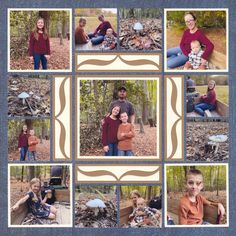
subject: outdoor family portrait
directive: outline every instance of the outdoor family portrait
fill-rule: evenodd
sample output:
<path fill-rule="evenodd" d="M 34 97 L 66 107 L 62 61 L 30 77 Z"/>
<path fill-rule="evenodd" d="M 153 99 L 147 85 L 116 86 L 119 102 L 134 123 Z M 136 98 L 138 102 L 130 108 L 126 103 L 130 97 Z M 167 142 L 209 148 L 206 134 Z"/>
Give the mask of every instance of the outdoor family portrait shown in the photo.
<path fill-rule="evenodd" d="M 103 50 L 108 51 L 116 49 L 117 45 L 117 9 L 109 8 L 82 8 L 78 9 L 75 9 L 75 42 L 77 50 Z"/>
<path fill-rule="evenodd" d="M 157 86 L 157 81 L 153 80 L 80 80 L 80 156 L 157 156 L 157 128 L 159 124 L 156 123 L 157 119 L 157 99 L 159 92 Z"/>
<path fill-rule="evenodd" d="M 16 120 L 8 120 L 8 161 L 50 161 L 50 119 L 18 119 Z"/>
<path fill-rule="evenodd" d="M 11 165 L 9 168 L 10 171 L 9 176 L 10 193 L 9 191 L 9 220 L 10 225 L 18 225 L 31 227 L 35 225 L 42 226 L 70 225 L 72 224 L 71 198 L 70 175 L 70 165 L 39 165 L 35 166 L 31 165 L 21 165 L 15 166 Z"/>
<path fill-rule="evenodd" d="M 228 206 L 227 197 L 227 170 L 226 165 L 222 165 L 212 165 L 206 166 L 200 165 L 192 166 L 188 165 L 180 166 L 166 166 L 166 176 L 167 184 L 166 182 L 167 190 L 166 188 L 167 197 L 166 195 L 167 211 L 165 217 L 166 225 L 170 226 L 179 225 L 187 225 L 192 226 L 196 225 L 200 226 L 220 225 L 218 224 L 227 225 L 227 204 Z"/>
<path fill-rule="evenodd" d="M 9 21 L 10 31 L 9 35 L 10 51 L 10 55 L 9 70 L 70 70 L 70 49 L 71 51 L 70 40 L 71 35 L 70 28 L 70 11 L 66 10 L 55 11 L 53 10 L 48 11 L 38 10 L 11 10 L 9 13 Z"/>
<path fill-rule="evenodd" d="M 206 70 L 210 69 L 215 70 L 227 70 L 227 45 L 228 41 L 227 34 L 227 12 L 224 10 L 212 10 L 174 11 L 167 10 L 166 15 L 166 69 L 185 70 Z"/>
<path fill-rule="evenodd" d="M 162 201 L 161 186 L 121 186 L 120 191 L 120 223 L 121 227 L 129 228 L 130 227 L 136 228 L 143 227 L 156 227 L 160 228 L 162 224 Z"/>

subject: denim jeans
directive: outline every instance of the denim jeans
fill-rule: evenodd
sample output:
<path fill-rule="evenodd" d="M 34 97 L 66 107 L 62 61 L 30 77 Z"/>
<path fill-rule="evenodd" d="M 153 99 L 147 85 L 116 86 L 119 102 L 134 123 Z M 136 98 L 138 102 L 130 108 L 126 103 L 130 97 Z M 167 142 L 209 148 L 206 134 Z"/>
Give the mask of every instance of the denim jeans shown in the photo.
<path fill-rule="evenodd" d="M 105 156 L 117 156 L 118 154 L 117 143 L 112 143 L 114 144 L 108 144 L 109 149 L 108 152 L 105 152 Z"/>
<path fill-rule="evenodd" d="M 199 114 L 202 116 L 204 116 L 204 111 L 206 110 L 210 110 L 210 111 L 215 109 L 215 106 L 211 104 L 203 103 L 199 103 L 195 105 L 194 110 Z"/>
<path fill-rule="evenodd" d="M 92 34 L 94 33 L 89 33 L 88 36 L 91 40 L 91 42 L 93 45 L 97 45 L 103 42 L 104 38 L 104 36 L 102 35 L 98 35 L 100 34 L 96 35 Z"/>
<path fill-rule="evenodd" d="M 20 152 L 20 161 L 25 161 L 26 156 L 28 149 L 28 147 L 21 147 Z"/>
<path fill-rule="evenodd" d="M 34 53 L 33 57 L 34 59 L 34 69 L 37 70 L 39 69 L 40 65 L 40 60 L 42 64 L 42 67 L 45 71 L 47 68 L 47 60 L 44 54 L 40 54 Z"/>
<path fill-rule="evenodd" d="M 118 156 L 134 156 L 133 152 L 131 150 L 127 150 L 123 151 L 124 150 L 118 150 Z"/>
<path fill-rule="evenodd" d="M 28 151 L 28 160 L 31 161 L 35 161 L 36 159 L 36 151 Z"/>
<path fill-rule="evenodd" d="M 188 61 L 188 57 L 187 56 L 183 54 L 182 49 L 181 51 L 180 47 L 174 47 L 176 48 L 171 48 L 167 50 L 167 67 L 170 68 L 175 68 L 183 65 Z"/>

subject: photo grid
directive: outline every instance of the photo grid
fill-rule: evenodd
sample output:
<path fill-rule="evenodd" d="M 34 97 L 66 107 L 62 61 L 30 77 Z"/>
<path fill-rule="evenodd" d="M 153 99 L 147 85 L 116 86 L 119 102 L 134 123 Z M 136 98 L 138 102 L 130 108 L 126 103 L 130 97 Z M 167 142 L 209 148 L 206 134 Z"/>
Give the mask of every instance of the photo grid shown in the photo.
<path fill-rule="evenodd" d="M 229 102 L 228 53 L 228 9 L 111 8 L 25 9 L 8 9 L 8 169 L 8 227 L 62 227 L 85 228 L 147 228 L 190 227 L 229 227 L 229 216 L 228 164 L 229 158 Z M 218 41 L 218 34 L 223 38 Z"/>

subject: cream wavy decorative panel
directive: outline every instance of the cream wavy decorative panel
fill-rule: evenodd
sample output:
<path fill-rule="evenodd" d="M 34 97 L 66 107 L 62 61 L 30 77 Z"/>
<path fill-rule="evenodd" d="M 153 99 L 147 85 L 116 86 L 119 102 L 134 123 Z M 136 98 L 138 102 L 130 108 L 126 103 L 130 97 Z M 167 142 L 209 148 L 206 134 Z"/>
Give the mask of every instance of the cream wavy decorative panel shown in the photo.
<path fill-rule="evenodd" d="M 127 54 L 127 53 L 88 53 L 76 53 L 76 72 L 100 72 L 104 71 L 108 72 L 109 71 L 116 72 L 120 71 L 121 72 L 133 72 L 131 71 L 140 72 L 161 72 L 162 68 L 161 61 L 162 61 L 161 57 L 161 53 L 144 54 L 134 53 Z"/>
<path fill-rule="evenodd" d="M 94 165 L 88 164 L 80 164 L 76 166 L 76 182 L 79 183 L 161 183 L 161 165 L 147 164 L 143 165 L 143 164 L 99 164 Z"/>
<path fill-rule="evenodd" d="M 184 156 L 184 80 L 183 76 L 176 75 L 174 76 L 169 76 L 165 76 L 164 81 L 165 81 L 164 85 L 165 85 L 164 93 L 165 99 L 165 112 L 164 116 L 165 128 L 165 160 L 183 160 Z"/>
<path fill-rule="evenodd" d="M 53 80 L 53 113 L 52 117 L 53 125 L 53 160 L 68 160 L 72 159 L 72 91 L 71 93 L 72 87 L 72 78 L 68 76 L 55 76 Z"/>

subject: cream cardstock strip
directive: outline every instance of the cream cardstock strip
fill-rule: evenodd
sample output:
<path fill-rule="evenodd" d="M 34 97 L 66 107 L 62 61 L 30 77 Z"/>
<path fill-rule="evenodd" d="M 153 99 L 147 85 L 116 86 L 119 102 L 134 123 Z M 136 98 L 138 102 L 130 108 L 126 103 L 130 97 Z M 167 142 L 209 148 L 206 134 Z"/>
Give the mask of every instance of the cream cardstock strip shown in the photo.
<path fill-rule="evenodd" d="M 130 54 L 124 53 L 98 53 L 100 54 L 95 53 L 91 54 L 92 53 L 76 53 L 76 72 L 93 72 L 110 71 L 115 72 L 120 71 L 125 72 L 129 72 L 133 71 L 138 72 L 161 72 L 162 67 L 161 64 L 161 53 L 149 54 L 142 54 L 134 53 Z"/>
<path fill-rule="evenodd" d="M 181 76 L 175 75 L 177 76 L 165 76 L 165 124 L 165 160 L 182 160 L 184 156 L 184 78 Z"/>
<path fill-rule="evenodd" d="M 53 124 L 53 160 L 67 160 L 72 159 L 72 96 L 71 92 L 72 84 L 72 78 L 67 76 L 55 76 L 53 82 L 53 118 L 52 116 Z"/>
<path fill-rule="evenodd" d="M 154 165 L 147 164 L 143 165 L 133 164 L 109 164 L 111 165 L 103 164 L 98 164 L 94 165 L 88 164 L 80 164 L 76 166 L 76 182 L 79 183 L 161 183 L 161 169 L 160 165 Z"/>

